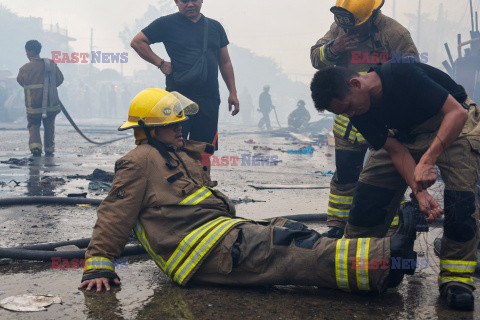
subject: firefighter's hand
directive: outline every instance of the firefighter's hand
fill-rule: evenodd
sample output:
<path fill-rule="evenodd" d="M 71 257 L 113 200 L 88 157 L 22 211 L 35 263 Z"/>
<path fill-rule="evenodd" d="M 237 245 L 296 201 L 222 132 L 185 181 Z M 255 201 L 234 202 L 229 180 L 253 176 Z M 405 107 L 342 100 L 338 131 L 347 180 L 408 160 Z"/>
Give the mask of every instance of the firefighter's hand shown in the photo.
<path fill-rule="evenodd" d="M 442 217 L 444 210 L 440 206 L 436 200 L 428 193 L 429 192 L 425 190 L 420 192 L 414 193 L 418 201 L 420 210 L 425 214 L 426 221 L 430 223 Z"/>
<path fill-rule="evenodd" d="M 433 165 L 431 164 L 419 162 L 415 168 L 414 175 L 414 181 L 418 192 L 426 190 L 430 187 L 436 182 L 437 176 L 436 172 Z"/>
<path fill-rule="evenodd" d="M 240 110 L 239 101 L 237 97 L 236 93 L 230 93 L 228 100 L 229 111 L 231 112 L 232 116 L 234 116 L 239 113 Z M 233 112 L 232 110 L 233 108 Z"/>
<path fill-rule="evenodd" d="M 336 54 L 340 54 L 346 51 L 355 49 L 358 45 L 358 40 L 356 36 L 354 35 L 349 35 L 345 34 L 336 38 L 331 48 Z"/>
<path fill-rule="evenodd" d="M 173 71 L 172 67 L 171 62 L 168 62 L 166 60 L 160 68 L 161 71 L 166 75 L 168 75 L 172 73 Z"/>
<path fill-rule="evenodd" d="M 98 292 L 102 291 L 103 286 L 105 286 L 106 291 L 110 291 L 111 288 L 109 283 L 110 279 L 108 278 L 102 277 L 104 278 L 99 278 L 88 280 L 83 281 L 79 287 L 77 288 L 80 289 L 85 288 L 86 286 L 86 290 L 89 291 L 94 287 L 96 287 L 96 291 Z M 118 286 L 122 285 L 121 284 L 120 280 L 116 278 L 114 280 L 113 278 L 113 283 Z"/>

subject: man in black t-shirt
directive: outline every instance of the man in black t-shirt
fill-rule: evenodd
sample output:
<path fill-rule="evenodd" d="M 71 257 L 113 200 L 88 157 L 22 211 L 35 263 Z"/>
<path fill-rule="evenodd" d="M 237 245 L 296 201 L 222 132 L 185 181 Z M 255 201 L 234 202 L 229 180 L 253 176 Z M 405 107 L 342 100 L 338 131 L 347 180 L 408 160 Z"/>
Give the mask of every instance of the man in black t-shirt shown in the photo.
<path fill-rule="evenodd" d="M 136 35 L 130 44 L 142 58 L 156 66 L 166 75 L 166 91 L 176 91 L 196 102 L 199 106 L 199 113 L 183 124 L 183 137 L 187 139 L 211 143 L 218 147 L 218 118 L 220 99 L 218 80 L 218 71 L 219 67 L 230 94 L 228 100 L 229 109 L 235 116 L 239 111 L 239 102 L 237 96 L 233 67 L 229 55 L 227 47 L 229 43 L 225 30 L 220 23 L 215 20 L 203 16 L 200 12 L 204 0 L 174 0 L 180 12 L 158 18 Z M 179 74 L 191 70 L 202 55 L 204 44 L 204 36 L 206 28 L 208 32 L 206 58 L 207 77 L 205 81 L 196 81 L 185 83 L 175 79 L 174 74 Z M 150 44 L 163 42 L 172 62 L 167 62 L 152 51 Z M 208 19 L 208 26 L 204 26 Z"/>
<path fill-rule="evenodd" d="M 472 277 L 477 260 L 477 248 L 479 240 L 478 223 L 478 205 L 476 201 L 477 185 L 480 168 L 480 109 L 467 95 L 464 89 L 443 72 L 427 65 L 416 63 L 386 63 L 372 68 L 368 74 L 362 75 L 346 68 L 330 67 L 318 72 L 312 81 L 311 90 L 316 109 L 346 115 L 367 140 L 373 149 L 361 174 L 354 198 L 345 234 L 347 238 L 371 236 L 384 237 L 408 185 L 410 187 L 428 221 L 436 220 L 445 213 L 444 235 L 442 241 L 439 282 L 441 294 L 447 298 L 449 307 L 472 310 L 474 303 L 472 291 L 475 287 Z M 427 189 L 437 181 L 434 165 L 438 166 L 445 185 L 443 210 Z"/>

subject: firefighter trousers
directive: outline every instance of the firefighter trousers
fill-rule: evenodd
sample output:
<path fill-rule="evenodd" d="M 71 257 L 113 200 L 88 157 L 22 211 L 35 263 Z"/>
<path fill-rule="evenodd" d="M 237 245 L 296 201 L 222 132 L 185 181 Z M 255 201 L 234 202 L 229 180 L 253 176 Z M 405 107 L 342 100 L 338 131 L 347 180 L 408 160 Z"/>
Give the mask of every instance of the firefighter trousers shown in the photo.
<path fill-rule="evenodd" d="M 390 261 L 390 238 L 332 239 L 320 236 L 316 231 L 309 229 L 301 223 L 280 218 L 276 218 L 270 222 L 260 223 L 244 223 L 232 229 L 229 233 L 208 257 L 193 277 L 191 281 L 195 283 L 229 285 L 299 285 L 316 286 L 330 288 L 338 288 L 348 291 L 370 291 L 381 292 L 390 270 L 388 266 L 384 266 L 376 268 L 362 266 L 361 262 L 377 260 L 382 261 Z"/>
<path fill-rule="evenodd" d="M 441 177 L 445 184 L 444 194 L 444 208 L 445 214 L 444 231 L 440 256 L 440 274 L 438 280 L 439 286 L 443 289 L 447 288 L 449 283 L 461 284 L 470 288 L 475 288 L 472 277 L 477 261 L 477 248 L 479 240 L 478 223 L 479 213 L 477 194 L 477 186 L 480 170 L 480 109 L 471 100 L 467 121 L 461 134 L 456 140 L 438 159 L 436 164 L 440 171 Z M 389 155 L 386 150 L 382 149 L 371 153 L 360 176 L 345 233 L 346 238 L 371 237 L 384 237 L 407 187 L 404 180 L 396 169 Z M 436 131 L 432 131 L 428 128 L 429 124 L 425 123 L 413 130 L 415 136 L 412 143 L 404 143 L 417 163 L 436 137 Z M 432 123 L 441 122 L 441 114 L 432 119 Z M 431 188 L 430 193 L 434 197 L 439 195 L 432 194 Z"/>
<path fill-rule="evenodd" d="M 55 118 L 58 112 L 47 112 L 47 116 L 44 118 L 42 118 L 42 114 L 33 114 L 27 113 L 27 127 L 29 131 L 29 148 L 32 152 L 36 149 L 42 151 L 42 142 L 40 132 L 40 127 L 43 121 L 44 133 L 44 149 L 45 153 L 53 153 L 55 150 L 55 145 L 54 141 L 55 137 Z"/>

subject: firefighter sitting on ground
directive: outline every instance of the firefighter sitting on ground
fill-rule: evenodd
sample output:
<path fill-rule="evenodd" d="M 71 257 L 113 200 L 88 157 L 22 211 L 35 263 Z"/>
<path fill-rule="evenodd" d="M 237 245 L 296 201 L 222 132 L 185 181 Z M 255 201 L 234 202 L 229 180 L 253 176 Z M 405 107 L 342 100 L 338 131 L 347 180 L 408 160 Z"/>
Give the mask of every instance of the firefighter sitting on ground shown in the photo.
<path fill-rule="evenodd" d="M 57 87 L 61 85 L 64 79 L 62 74 L 57 65 L 49 59 L 43 59 L 39 57 L 42 46 L 37 40 L 31 40 L 26 43 L 25 48 L 27 56 L 30 62 L 22 66 L 17 77 L 17 81 L 24 89 L 29 135 L 29 147 L 33 156 L 41 156 L 42 152 L 42 142 L 40 134 L 40 127 L 43 121 L 44 131 L 44 150 L 46 156 L 52 156 L 55 150 L 54 138 L 55 136 L 55 117 L 61 110 L 61 104 L 58 96 Z"/>
<path fill-rule="evenodd" d="M 120 256 L 126 244 L 132 229 L 150 256 L 169 278 L 178 284 L 197 283 L 243 285 L 273 285 L 277 284 L 312 285 L 356 291 L 373 291 L 380 292 L 398 285 L 408 271 L 397 268 L 365 268 L 365 261 L 379 260 L 388 261 L 393 258 L 408 259 L 414 264 L 415 254 L 413 247 L 415 236 L 414 215 L 405 211 L 402 225 L 392 238 L 332 239 L 324 237 L 300 223 L 280 218 L 269 221 L 254 221 L 236 217 L 234 205 L 227 196 L 215 189 L 216 183 L 210 179 L 209 167 L 202 165 L 202 155 L 213 154 L 214 147 L 204 142 L 183 141 L 180 123 L 199 110 L 197 105 L 176 92 L 169 93 L 161 89 L 153 88 L 144 90 L 132 100 L 127 121 L 118 129 L 122 130 L 133 128 L 137 147 L 115 163 L 115 176 L 111 190 L 98 209 L 98 216 L 86 254 L 86 260 L 81 288 L 102 290 L 104 286 L 109 291 L 112 284 L 121 284 L 112 261 Z"/>
<path fill-rule="evenodd" d="M 310 114 L 306 108 L 305 109 L 305 104 L 304 100 L 299 100 L 297 104 L 297 108 L 289 115 L 288 120 L 288 125 L 291 130 L 295 131 L 299 131 L 304 130 L 311 118 Z"/>
<path fill-rule="evenodd" d="M 428 65 L 419 63 L 389 63 L 372 67 L 369 74 L 361 75 L 350 69 L 339 67 L 330 67 L 317 72 L 311 84 L 312 96 L 317 110 L 346 115 L 373 148 L 359 179 L 345 232 L 345 238 L 372 237 L 384 237 L 408 185 L 416 196 L 421 210 L 426 213 L 430 221 L 441 216 L 445 212 L 444 232 L 440 254 L 440 271 L 438 282 L 442 297 L 446 297 L 447 305 L 453 308 L 473 310 L 475 282 L 472 278 L 477 262 L 477 247 L 479 243 L 477 185 L 480 169 L 480 108 L 468 98 L 466 91 L 445 73 Z M 435 183 L 437 175 L 434 165 L 439 167 L 444 184 L 444 211 L 426 189 Z"/>

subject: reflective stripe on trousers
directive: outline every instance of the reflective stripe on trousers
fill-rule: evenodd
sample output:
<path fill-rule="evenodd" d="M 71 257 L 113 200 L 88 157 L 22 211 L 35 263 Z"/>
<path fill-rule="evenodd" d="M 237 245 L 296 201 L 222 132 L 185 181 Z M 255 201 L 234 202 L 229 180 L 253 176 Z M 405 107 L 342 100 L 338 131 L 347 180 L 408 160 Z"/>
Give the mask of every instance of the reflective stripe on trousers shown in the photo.
<path fill-rule="evenodd" d="M 460 274 L 460 276 L 439 276 L 438 281 L 439 287 L 450 282 L 460 282 L 471 286 L 476 288 L 473 278 L 469 276 L 474 274 L 477 263 L 476 261 L 450 260 L 440 260 L 440 267 L 441 271 Z"/>
<path fill-rule="evenodd" d="M 246 220 L 240 219 L 233 219 L 225 217 L 220 217 L 199 227 L 186 236 L 178 246 L 174 252 L 166 262 L 163 258 L 154 252 L 147 239 L 144 228 L 138 220 L 133 230 L 140 242 L 147 252 L 157 264 L 169 277 L 180 285 L 184 284 L 186 278 L 188 277 L 203 258 L 220 239 L 235 225 Z"/>
<path fill-rule="evenodd" d="M 342 115 L 337 115 L 335 118 L 334 122 L 334 126 L 333 130 L 338 134 L 343 137 L 345 136 L 350 120 L 346 117 Z M 347 139 L 353 142 L 357 141 L 360 142 L 364 142 L 365 138 L 358 132 L 356 128 L 352 126 L 351 130 Z"/>
<path fill-rule="evenodd" d="M 357 245 L 355 258 L 357 263 L 355 270 L 356 281 L 357 289 L 363 291 L 369 291 L 370 287 L 368 263 L 370 244 L 370 238 L 346 239 L 344 238 L 337 241 L 335 253 L 335 272 L 337 287 L 346 291 L 351 291 L 351 283 L 349 277 L 349 260 L 353 260 L 348 258 L 349 244 L 353 241 L 357 240 Z M 355 279 L 350 279 L 354 281 Z M 353 267 L 351 263 L 352 269 Z"/>

